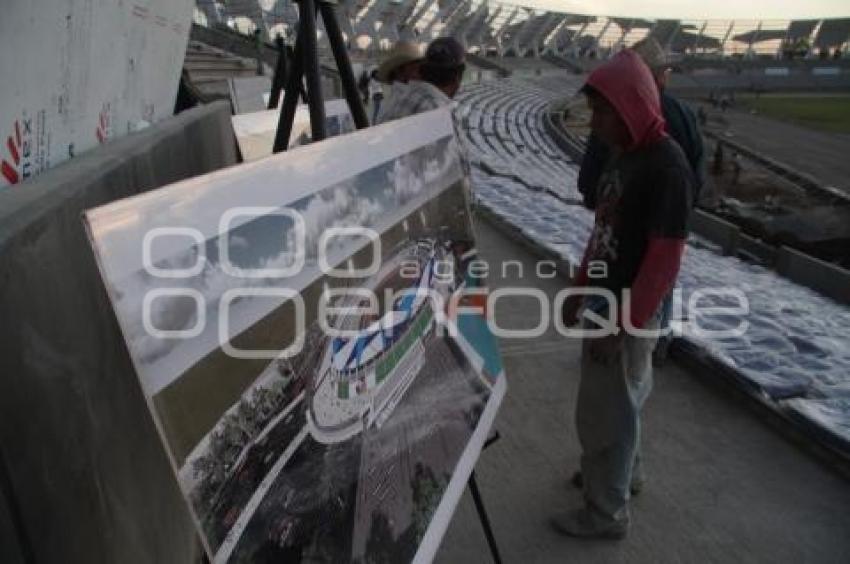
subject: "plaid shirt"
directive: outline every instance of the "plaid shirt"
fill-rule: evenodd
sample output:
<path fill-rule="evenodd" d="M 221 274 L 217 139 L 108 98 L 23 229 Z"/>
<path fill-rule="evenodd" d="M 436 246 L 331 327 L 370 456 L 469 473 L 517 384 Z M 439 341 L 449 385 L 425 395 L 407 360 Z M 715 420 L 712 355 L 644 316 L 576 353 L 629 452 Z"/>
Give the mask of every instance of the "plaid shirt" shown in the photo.
<path fill-rule="evenodd" d="M 452 100 L 436 87 L 429 83 L 421 81 L 411 81 L 407 83 L 393 83 L 390 95 L 385 99 L 378 116 L 377 123 L 383 123 L 435 109 L 452 104 Z"/>

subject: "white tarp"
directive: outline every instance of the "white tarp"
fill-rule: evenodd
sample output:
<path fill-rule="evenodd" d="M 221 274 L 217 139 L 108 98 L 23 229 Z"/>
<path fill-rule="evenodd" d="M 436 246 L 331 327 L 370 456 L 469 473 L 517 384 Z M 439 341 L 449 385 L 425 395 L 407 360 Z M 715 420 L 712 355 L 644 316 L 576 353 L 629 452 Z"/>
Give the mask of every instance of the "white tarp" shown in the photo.
<path fill-rule="evenodd" d="M 271 155 L 282 105 L 281 103 L 276 109 L 237 114 L 232 117 L 233 128 L 244 162 L 252 161 Z M 347 103 L 342 99 L 325 100 L 326 124 L 327 133 L 329 137 L 354 131 L 354 124 Z M 292 147 L 304 143 L 310 135 L 310 122 L 308 106 L 302 104 L 297 106 L 288 146 Z"/>
<path fill-rule="evenodd" d="M 191 22 L 193 0 L 3 0 L 0 33 L 3 47 L 0 51 L 0 173 L 0 188 L 20 182 L 97 145 L 172 115 Z"/>

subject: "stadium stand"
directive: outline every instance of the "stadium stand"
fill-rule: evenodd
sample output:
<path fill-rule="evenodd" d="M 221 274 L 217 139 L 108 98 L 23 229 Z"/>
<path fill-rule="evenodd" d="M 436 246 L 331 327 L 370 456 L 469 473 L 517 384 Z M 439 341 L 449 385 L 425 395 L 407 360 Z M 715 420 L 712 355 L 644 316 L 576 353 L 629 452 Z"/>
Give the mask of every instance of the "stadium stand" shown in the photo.
<path fill-rule="evenodd" d="M 675 66 L 674 87 L 689 94 L 706 94 L 712 90 L 739 90 L 762 91 L 841 90 L 850 88 L 850 19 L 774 20 L 702 20 L 646 19 L 574 14 L 480 0 L 343 0 L 338 3 L 338 17 L 354 60 L 370 63 L 400 38 L 423 43 L 443 34 L 458 38 L 476 58 L 474 65 L 503 74 L 512 72 L 537 74 L 558 68 L 577 73 L 588 72 L 619 50 L 649 36 L 659 39 Z M 195 26 L 218 30 L 237 30 L 248 36 L 258 29 L 267 42 L 279 34 L 292 44 L 298 7 L 292 0 L 277 0 L 273 3 L 248 0 L 224 3 L 220 0 L 197 0 Z M 320 52 L 327 61 L 330 57 L 320 20 Z M 233 51 L 250 58 L 250 53 Z"/>
<path fill-rule="evenodd" d="M 819 29 L 818 33 L 814 42 L 814 46 L 818 49 L 830 50 L 840 48 L 847 43 L 850 33 L 850 19 L 836 19 L 832 20 L 824 20 Z"/>
<path fill-rule="evenodd" d="M 386 49 L 397 39 L 414 39 L 425 41 L 440 35 L 452 35 L 466 44 L 470 51 L 517 57 L 539 57 L 546 53 L 583 58 L 603 58 L 647 36 L 655 37 L 674 57 L 727 58 L 751 59 L 761 57 L 774 60 L 788 54 L 796 58 L 817 58 L 822 50 L 830 57 L 847 58 L 850 35 L 850 19 L 798 20 L 707 20 L 641 19 L 549 11 L 485 0 L 343 0 L 338 3 L 341 25 L 353 48 L 371 51 Z M 268 39 L 279 32 L 291 40 L 297 13 L 293 0 L 277 0 L 272 4 L 255 0 L 222 1 L 218 0 L 197 0 L 195 22 L 210 26 L 224 24 L 249 33 L 257 29 Z"/>

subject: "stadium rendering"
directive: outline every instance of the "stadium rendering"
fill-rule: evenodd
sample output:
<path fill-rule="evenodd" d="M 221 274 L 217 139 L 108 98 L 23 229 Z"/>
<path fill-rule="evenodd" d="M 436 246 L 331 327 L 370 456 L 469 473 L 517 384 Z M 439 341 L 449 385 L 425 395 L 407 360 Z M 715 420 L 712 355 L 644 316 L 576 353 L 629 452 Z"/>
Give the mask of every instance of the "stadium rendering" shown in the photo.
<path fill-rule="evenodd" d="M 363 287 L 382 295 L 388 291 L 394 296 L 392 306 L 380 320 L 375 316 L 349 315 L 337 321 L 338 329 L 359 332 L 353 336 L 331 338 L 311 399 L 309 414 L 311 432 L 316 439 L 323 442 L 336 442 L 347 439 L 373 425 L 380 426 L 391 413 L 424 365 L 426 340 L 434 336 L 436 326 L 432 292 L 436 292 L 446 304 L 453 280 L 442 281 L 434 270 L 435 263 L 444 260 L 444 253 L 434 240 L 410 243 L 384 264 L 372 283 L 367 282 Z M 401 276 L 401 269 L 412 264 L 418 265 L 419 275 L 411 281 Z"/>
<path fill-rule="evenodd" d="M 431 125 L 422 121 L 402 138 L 385 126 L 356 131 L 324 22 L 316 18 L 321 94 L 340 122 L 324 142 L 310 142 L 308 105 L 298 105 L 300 148 L 271 156 L 279 114 L 270 101 L 287 48 L 296 43 L 300 3 L 293 0 L 92 0 L 89 12 L 69 0 L 38 21 L 25 0 L 16 0 L 18 42 L 30 25 L 50 26 L 61 61 L 36 84 L 30 74 L 0 86 L 5 142 L 0 185 L 0 316 L 6 319 L 0 335 L 0 562 L 491 562 L 480 516 L 481 497 L 504 562 L 671 562 L 675 561 L 846 562 L 850 551 L 850 150 L 850 17 L 699 19 L 577 13 L 488 0 L 338 0 L 333 3 L 355 74 L 375 69 L 400 40 L 424 46 L 438 37 L 455 37 L 466 49 L 466 74 L 445 121 L 449 135 L 415 145 Z M 577 186 L 591 119 L 581 88 L 592 71 L 647 37 L 660 43 L 669 65 L 668 91 L 698 115 L 707 177 L 694 212 L 675 292 L 670 359 L 654 367 L 654 389 L 641 418 L 641 454 L 648 482 L 630 501 L 632 524 L 627 541 L 589 544 L 557 536 L 546 524 L 550 514 L 582 500 L 569 481 L 582 456 L 573 419 L 582 356 L 581 341 L 565 338 L 550 314 L 575 271 L 596 221 Z M 305 351 L 293 358 L 235 358 L 208 350 L 187 368 L 184 388 L 164 384 L 151 396 L 109 288 L 79 216 L 97 206 L 124 205 L 110 229 L 158 215 L 132 206 L 183 187 L 187 199 L 161 209 L 176 218 L 205 197 L 204 176 L 222 181 L 276 169 L 265 195 L 288 194 L 289 182 L 337 181 L 303 208 L 308 246 L 329 226 L 388 221 L 380 270 L 351 282 L 377 294 L 381 313 L 342 315 L 335 321 L 352 334 L 329 338 L 308 322 Z M 437 316 L 430 294 L 448 298 L 470 280 L 440 278 L 437 263 L 485 267 L 490 301 L 469 300 L 493 319 L 456 316 L 469 342 L 440 335 Z M 192 252 L 177 261 L 145 236 L 143 255 L 154 254 L 154 271 L 188 272 L 196 257 L 202 291 L 233 292 L 232 280 L 208 275 L 223 249 L 211 233 L 183 229 L 162 245 L 196 239 Z M 226 247 L 240 270 L 283 268 L 266 253 L 289 218 L 268 213 L 247 229 L 235 222 Z M 299 336 L 286 302 L 231 340 L 236 352 L 252 338 L 262 350 Z M 184 330 L 217 313 L 186 314 L 198 294 L 184 289 L 169 308 L 155 309 L 144 321 Z M 399 146 L 420 152 L 419 176 L 463 176 L 424 204 L 423 187 Z M 138 334 L 150 361 L 167 368 L 177 346 Z M 274 299 L 265 280 L 233 300 L 234 311 Z M 403 222 L 375 202 L 402 202 L 410 193 L 421 199 Z M 216 193 L 223 201 L 264 210 L 235 183 Z M 299 290 L 309 312 L 330 286 L 324 277 Z M 236 116 L 256 125 L 258 150 L 249 160 Z M 403 160 L 370 168 L 360 161 L 369 152 Z M 157 277 L 145 274 L 127 282 L 120 301 Z M 322 145 L 335 144 L 357 158 L 324 159 Z M 17 76 L 18 63 L 0 57 L 4 76 Z M 362 248 L 346 260 L 350 269 L 366 255 Z M 743 302 L 710 291 L 732 288 Z M 481 485 L 462 496 L 469 475 Z"/>

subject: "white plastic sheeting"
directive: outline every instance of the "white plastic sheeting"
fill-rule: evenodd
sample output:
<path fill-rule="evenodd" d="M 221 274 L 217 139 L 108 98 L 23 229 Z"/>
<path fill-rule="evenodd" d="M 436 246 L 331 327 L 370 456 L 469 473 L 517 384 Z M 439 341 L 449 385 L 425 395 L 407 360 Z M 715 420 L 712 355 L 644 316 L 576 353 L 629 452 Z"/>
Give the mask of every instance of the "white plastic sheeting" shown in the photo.
<path fill-rule="evenodd" d="M 0 187 L 20 182 L 93 147 L 171 116 L 173 112 L 193 10 L 193 0 L 88 0 L 83 2 L 68 0 L 7 0 L 3 2 L 0 30 L 4 48 L 0 50 L 0 162 Z"/>
<path fill-rule="evenodd" d="M 233 127 L 243 160 L 247 162 L 270 156 L 273 151 L 273 147 L 282 105 L 275 109 L 239 114 L 232 116 Z M 327 133 L 329 137 L 353 131 L 355 127 L 346 101 L 341 99 L 325 100 L 326 124 Z M 297 105 L 288 146 L 292 147 L 309 142 L 310 134 L 310 119 L 308 107 L 303 105 Z"/>

